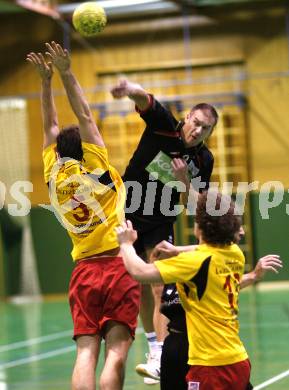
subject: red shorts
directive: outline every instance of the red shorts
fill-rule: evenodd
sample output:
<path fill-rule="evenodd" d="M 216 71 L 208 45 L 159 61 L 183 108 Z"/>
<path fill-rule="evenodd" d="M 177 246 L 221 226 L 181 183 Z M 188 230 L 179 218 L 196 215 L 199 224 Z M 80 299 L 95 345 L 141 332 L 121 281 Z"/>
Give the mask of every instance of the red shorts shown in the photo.
<path fill-rule="evenodd" d="M 134 280 L 125 269 L 123 261 L 121 257 L 96 257 L 90 259 L 79 261 L 73 270 L 69 288 L 69 299 L 71 312 L 74 325 L 74 338 L 79 335 L 98 334 L 104 336 L 104 327 L 107 321 L 116 321 L 127 325 L 133 338 L 136 330 L 140 301 L 140 288 L 139 283 Z"/>
<path fill-rule="evenodd" d="M 188 385 L 188 390 L 246 390 L 249 383 L 250 374 L 251 366 L 248 359 L 234 364 L 221 366 L 203 366 L 197 365 L 191 366 L 187 374 L 186 378 Z"/>

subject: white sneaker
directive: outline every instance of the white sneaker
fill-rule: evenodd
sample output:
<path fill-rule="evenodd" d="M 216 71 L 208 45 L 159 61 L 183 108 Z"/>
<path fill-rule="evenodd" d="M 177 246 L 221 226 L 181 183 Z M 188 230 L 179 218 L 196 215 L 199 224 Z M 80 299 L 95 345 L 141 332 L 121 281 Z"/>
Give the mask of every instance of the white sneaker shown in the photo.
<path fill-rule="evenodd" d="M 158 380 L 147 377 L 144 377 L 144 384 L 149 385 L 155 385 L 160 383 L 160 381 Z"/>
<path fill-rule="evenodd" d="M 147 363 L 145 364 L 140 364 L 136 366 L 136 372 L 140 375 L 146 377 L 151 378 L 158 381 L 160 380 L 160 353 L 148 353 L 147 355 L 146 353 Z"/>

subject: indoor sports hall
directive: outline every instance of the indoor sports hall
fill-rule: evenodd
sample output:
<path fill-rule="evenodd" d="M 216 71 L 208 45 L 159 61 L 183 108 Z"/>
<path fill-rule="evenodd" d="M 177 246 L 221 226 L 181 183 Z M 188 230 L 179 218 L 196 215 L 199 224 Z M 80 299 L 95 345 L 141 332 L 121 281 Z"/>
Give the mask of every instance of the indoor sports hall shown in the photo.
<path fill-rule="evenodd" d="M 276 273 L 269 270 L 261 281 L 241 291 L 239 305 L 240 334 L 252 364 L 251 381 L 255 390 L 289 390 L 289 279 L 288 266 L 289 244 L 289 174 L 289 2 L 285 0 L 101 0 L 96 2 L 105 9 L 107 23 L 103 31 L 91 37 L 85 37 L 75 30 L 72 24 L 72 15 L 79 2 L 71 0 L 0 0 L 0 239 L 0 390 L 69 390 L 76 350 L 72 335 L 73 328 L 67 295 L 73 264 L 71 256 L 72 244 L 64 228 L 54 214 L 43 175 L 42 148 L 43 139 L 39 79 L 26 59 L 28 52 L 45 52 L 45 42 L 57 41 L 70 52 L 73 71 L 84 91 L 107 148 L 111 163 L 122 175 L 144 131 L 144 124 L 130 99 L 113 100 L 110 91 L 119 79 L 126 78 L 141 85 L 171 111 L 179 121 L 191 107 L 200 102 L 207 102 L 217 109 L 219 121 L 207 143 L 214 156 L 211 184 L 226 193 L 233 194 L 241 204 L 245 234 L 240 245 L 246 256 L 245 272 L 251 272 L 259 259 L 269 254 L 279 255 L 284 266 Z M 134 342 L 128 354 L 124 390 L 160 389 L 159 384 L 147 385 L 135 371 L 135 366 L 143 361 L 148 351 L 142 324 L 139 320 Z M 76 119 L 69 106 L 59 75 L 55 72 L 53 79 L 53 88 L 60 128 Z M 193 217 L 184 210 L 178 216 L 174 229 L 177 246 L 197 243 L 193 234 Z M 102 351 L 97 374 L 98 378 L 103 356 Z"/>

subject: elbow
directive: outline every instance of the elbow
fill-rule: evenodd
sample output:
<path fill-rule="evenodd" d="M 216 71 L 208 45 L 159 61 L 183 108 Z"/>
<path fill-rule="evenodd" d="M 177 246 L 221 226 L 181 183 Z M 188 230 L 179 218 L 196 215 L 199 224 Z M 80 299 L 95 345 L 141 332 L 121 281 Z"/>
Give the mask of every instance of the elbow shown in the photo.
<path fill-rule="evenodd" d="M 92 122 L 92 119 L 90 113 L 88 113 L 84 111 L 83 111 L 79 114 L 78 118 L 80 122 L 81 123 L 85 123 Z"/>
<path fill-rule="evenodd" d="M 140 283 L 145 284 L 150 283 L 159 282 L 158 278 L 155 277 L 151 272 L 147 271 L 137 271 L 132 273 L 131 274 L 131 275 L 133 278 L 134 279 Z"/>
<path fill-rule="evenodd" d="M 137 282 L 142 282 L 143 280 L 143 275 L 137 272 L 130 272 L 130 274 L 134 280 L 139 281 Z"/>
<path fill-rule="evenodd" d="M 142 272 L 138 270 L 128 270 L 129 273 L 133 279 L 141 283 L 144 282 L 146 282 L 145 274 Z"/>
<path fill-rule="evenodd" d="M 78 113 L 78 117 L 79 121 L 87 122 L 90 121 L 92 122 L 93 120 L 89 105 L 85 103 L 83 103 L 79 108 Z"/>

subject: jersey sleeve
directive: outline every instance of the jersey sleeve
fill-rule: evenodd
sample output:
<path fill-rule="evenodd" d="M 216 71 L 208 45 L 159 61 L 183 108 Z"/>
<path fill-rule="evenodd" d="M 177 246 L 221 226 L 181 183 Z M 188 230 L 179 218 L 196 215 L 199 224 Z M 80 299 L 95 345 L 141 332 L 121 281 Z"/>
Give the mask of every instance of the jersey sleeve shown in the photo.
<path fill-rule="evenodd" d="M 175 257 L 163 260 L 155 261 L 154 264 L 160 272 L 164 284 L 167 284 L 179 282 L 185 282 L 191 280 L 198 272 L 203 262 L 208 256 L 208 254 L 197 250 L 194 251 L 182 253 Z"/>
<path fill-rule="evenodd" d="M 44 167 L 44 175 L 45 183 L 48 184 L 49 182 L 51 171 L 57 159 L 56 152 L 56 144 L 52 144 L 50 145 L 44 149 L 42 155 Z"/>
<path fill-rule="evenodd" d="M 102 171 L 106 171 L 109 167 L 109 163 L 108 158 L 107 149 L 94 144 L 82 142 L 83 153 L 84 152 L 82 165 L 90 172 L 98 168 Z M 54 165 L 57 160 L 56 151 L 56 144 L 52 144 L 43 150 L 43 154 L 42 154 L 44 166 L 44 174 L 45 182 L 49 183 L 51 171 Z"/>
<path fill-rule="evenodd" d="M 148 129 L 153 132 L 175 132 L 176 126 L 178 122 L 174 117 L 172 113 L 162 105 L 159 101 L 155 99 L 153 95 L 149 95 L 150 97 L 150 102 L 149 107 L 145 110 L 141 112 L 136 105 L 136 111 L 140 114 L 141 118 L 145 121 Z"/>
<path fill-rule="evenodd" d="M 83 163 L 82 163 L 85 168 L 86 169 L 91 172 L 97 168 L 107 170 L 109 166 L 109 163 L 107 150 L 105 147 L 101 147 L 95 144 L 88 143 L 84 142 L 82 142 L 83 153 Z"/>

